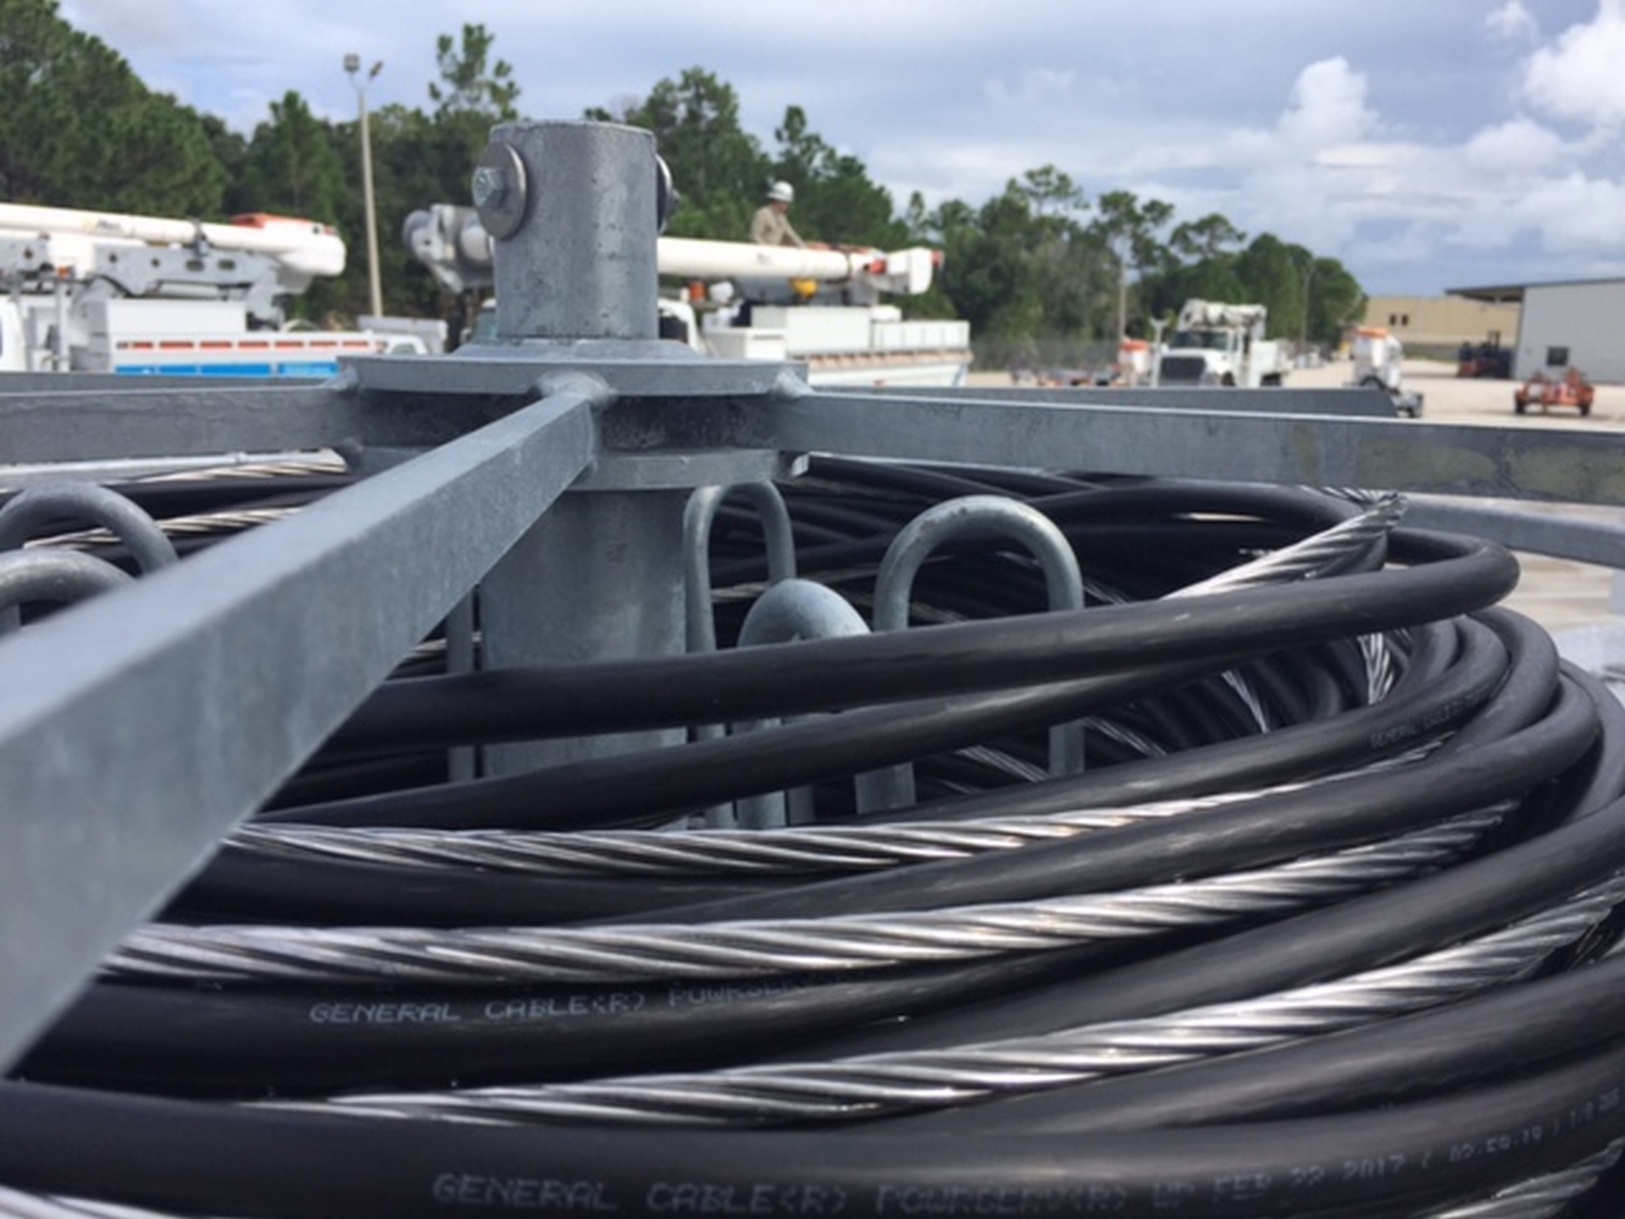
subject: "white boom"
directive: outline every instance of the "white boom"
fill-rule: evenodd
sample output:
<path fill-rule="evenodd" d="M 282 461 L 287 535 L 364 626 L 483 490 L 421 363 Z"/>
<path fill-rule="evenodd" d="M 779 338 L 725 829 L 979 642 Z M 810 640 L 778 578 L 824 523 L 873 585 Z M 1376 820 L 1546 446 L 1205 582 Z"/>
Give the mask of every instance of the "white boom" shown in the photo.
<path fill-rule="evenodd" d="M 914 248 L 894 252 L 763 246 L 745 243 L 661 237 L 656 250 L 659 274 L 688 279 L 751 279 L 812 280 L 822 282 L 859 282 L 883 292 L 919 295 L 929 289 L 937 259 L 930 249 Z M 472 208 L 440 204 L 412 213 L 405 225 L 405 237 L 414 254 L 452 291 L 484 287 L 490 282 L 491 243 Z"/>
<path fill-rule="evenodd" d="M 1195 299 L 1185 301 L 1176 324 L 1179 330 L 1206 328 L 1238 327 L 1242 328 L 1261 327 L 1267 316 L 1266 307 L 1260 304 L 1232 304 Z"/>
<path fill-rule="evenodd" d="M 847 251 L 815 248 L 773 247 L 742 243 L 662 237 L 657 244 L 657 263 L 660 274 L 686 278 L 767 278 L 802 279 L 830 282 L 865 280 L 886 291 L 915 294 L 928 290 L 934 268 L 933 253 L 926 249 L 910 249 L 887 253 L 874 250 Z"/>
<path fill-rule="evenodd" d="M 277 266 L 279 284 L 288 291 L 301 293 L 314 277 L 338 276 L 344 270 L 346 253 L 343 241 L 331 227 L 309 220 L 264 215 L 240 216 L 232 224 L 206 223 L 190 220 L 4 203 L 0 203 L 0 238 L 51 238 L 56 261 L 76 271 L 89 270 L 96 246 L 117 243 L 180 247 L 203 243 L 216 249 L 258 254 L 272 260 Z"/>

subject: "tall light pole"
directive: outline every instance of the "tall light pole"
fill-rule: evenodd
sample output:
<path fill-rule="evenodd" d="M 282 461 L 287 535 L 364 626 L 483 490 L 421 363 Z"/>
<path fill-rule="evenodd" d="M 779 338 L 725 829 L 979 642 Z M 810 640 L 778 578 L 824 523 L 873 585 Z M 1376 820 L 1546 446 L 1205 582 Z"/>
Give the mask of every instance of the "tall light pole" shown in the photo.
<path fill-rule="evenodd" d="M 1315 271 L 1315 260 L 1312 253 L 1305 263 L 1302 274 L 1302 285 L 1299 346 L 1299 359 L 1301 367 L 1308 350 L 1307 338 L 1310 309 L 1310 293 Z"/>
<path fill-rule="evenodd" d="M 344 67 L 356 91 L 358 99 L 364 203 L 369 279 L 369 301 L 372 315 L 381 316 L 383 312 L 369 126 L 366 99 L 366 87 L 380 72 L 383 66 L 382 61 L 375 62 L 363 79 L 360 75 L 361 60 L 358 54 L 351 53 L 345 56 Z"/>

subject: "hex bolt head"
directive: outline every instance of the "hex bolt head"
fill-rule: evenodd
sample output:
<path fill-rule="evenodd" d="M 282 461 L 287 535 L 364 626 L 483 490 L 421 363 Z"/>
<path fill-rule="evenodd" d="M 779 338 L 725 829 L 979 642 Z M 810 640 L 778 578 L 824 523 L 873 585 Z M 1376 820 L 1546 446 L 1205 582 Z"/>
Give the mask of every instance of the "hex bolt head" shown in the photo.
<path fill-rule="evenodd" d="M 508 191 L 508 183 L 504 171 L 496 168 L 479 167 L 474 171 L 472 185 L 473 199 L 476 207 L 499 207 Z"/>
<path fill-rule="evenodd" d="M 526 173 L 523 162 L 514 148 L 504 142 L 493 142 L 483 153 L 474 171 L 472 179 L 472 198 L 486 232 L 494 239 L 505 239 L 518 231 L 524 221 L 528 197 Z"/>

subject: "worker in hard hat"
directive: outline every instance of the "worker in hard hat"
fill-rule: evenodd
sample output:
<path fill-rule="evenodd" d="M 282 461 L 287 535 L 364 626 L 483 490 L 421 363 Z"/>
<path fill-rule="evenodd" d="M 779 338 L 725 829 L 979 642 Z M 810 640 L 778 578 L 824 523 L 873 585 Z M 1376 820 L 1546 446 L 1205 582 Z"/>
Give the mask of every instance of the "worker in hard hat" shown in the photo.
<path fill-rule="evenodd" d="M 767 191 L 765 204 L 753 215 L 750 227 L 750 238 L 753 243 L 770 246 L 789 246 L 804 247 L 805 243 L 797 233 L 788 219 L 788 212 L 794 200 L 794 190 L 790 183 L 781 180 L 773 182 Z"/>

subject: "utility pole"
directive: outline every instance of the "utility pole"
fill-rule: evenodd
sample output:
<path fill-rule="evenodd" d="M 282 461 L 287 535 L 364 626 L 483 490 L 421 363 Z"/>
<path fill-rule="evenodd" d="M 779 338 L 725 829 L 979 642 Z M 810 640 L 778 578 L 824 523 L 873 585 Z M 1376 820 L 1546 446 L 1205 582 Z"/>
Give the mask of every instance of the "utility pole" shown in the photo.
<path fill-rule="evenodd" d="M 1119 344 L 1127 337 L 1126 333 L 1128 273 L 1126 255 L 1119 258 L 1118 282 L 1117 317 L 1117 332 Z"/>
<path fill-rule="evenodd" d="M 383 308 L 377 235 L 375 197 L 374 193 L 366 87 L 380 72 L 383 66 L 382 61 L 375 62 L 364 78 L 360 77 L 361 59 L 356 53 L 345 55 L 344 67 L 357 93 L 358 103 L 369 284 L 369 304 L 373 316 L 383 316 Z"/>
<path fill-rule="evenodd" d="M 1299 349 L 1298 354 L 1301 362 L 1308 350 L 1307 336 L 1310 307 L 1310 292 L 1315 270 L 1315 260 L 1312 254 L 1306 261 L 1303 270 L 1300 324 Z"/>

